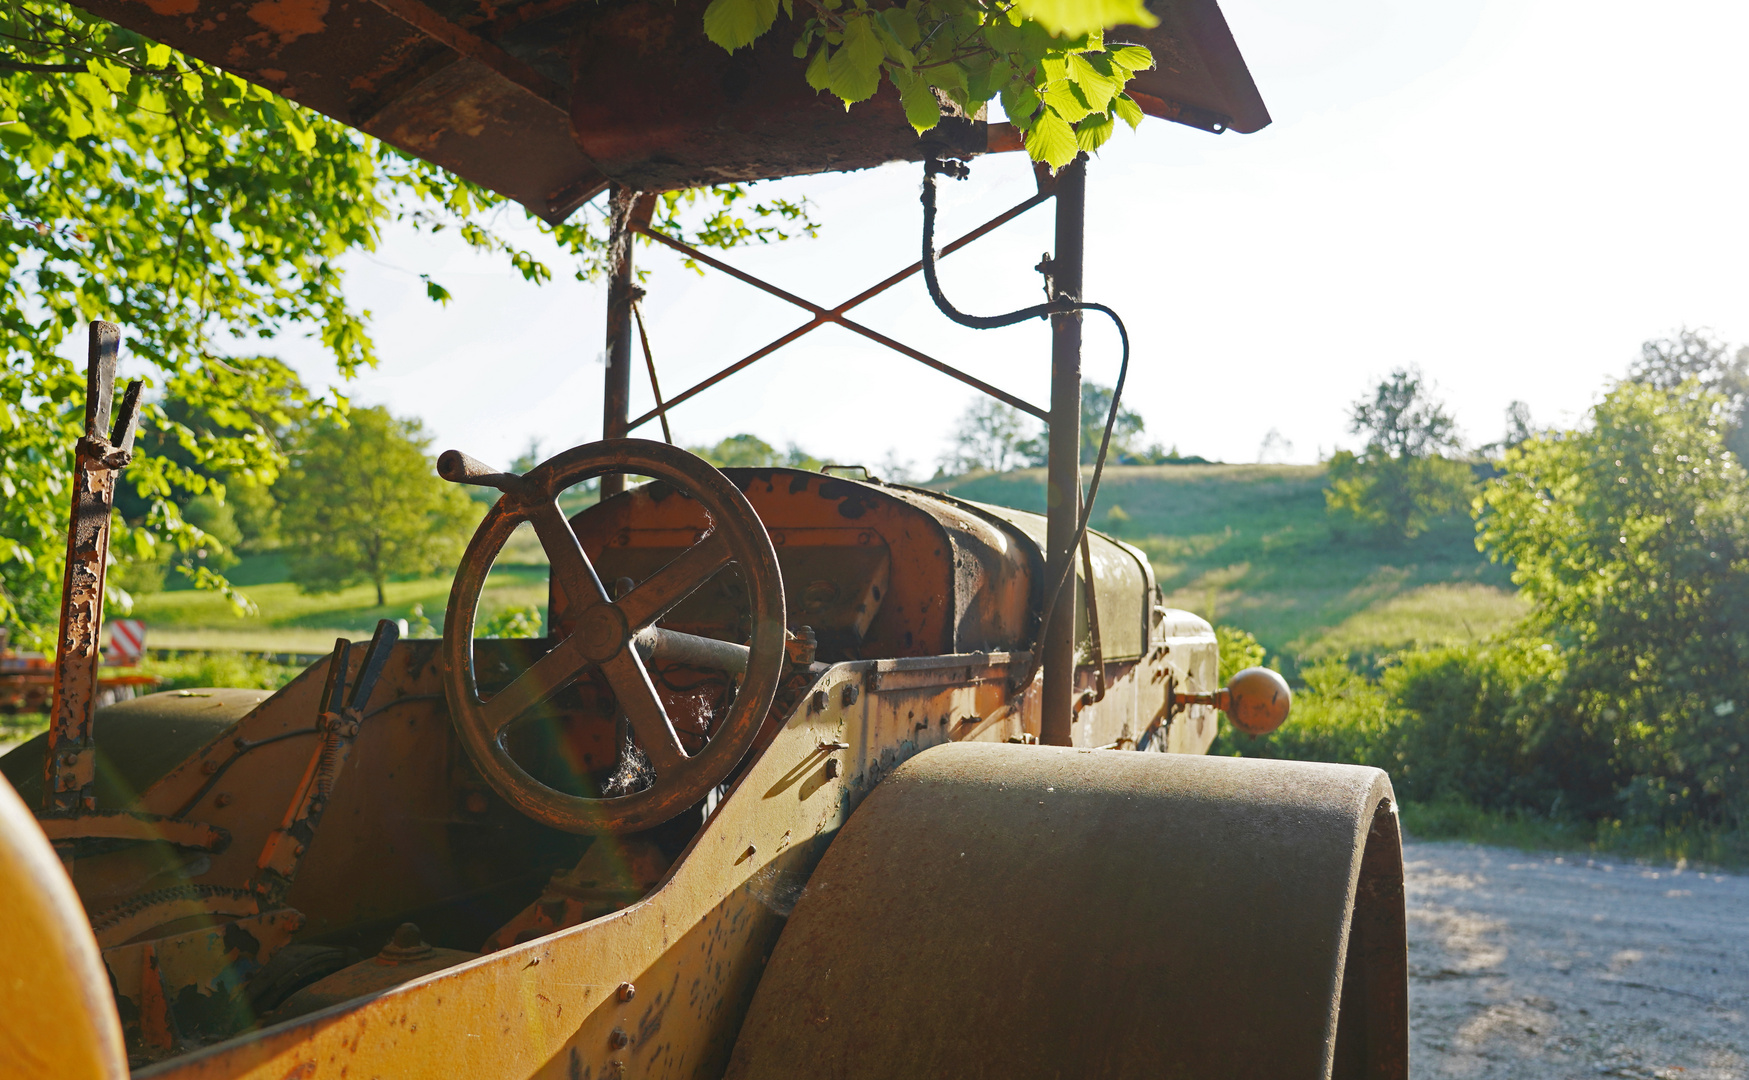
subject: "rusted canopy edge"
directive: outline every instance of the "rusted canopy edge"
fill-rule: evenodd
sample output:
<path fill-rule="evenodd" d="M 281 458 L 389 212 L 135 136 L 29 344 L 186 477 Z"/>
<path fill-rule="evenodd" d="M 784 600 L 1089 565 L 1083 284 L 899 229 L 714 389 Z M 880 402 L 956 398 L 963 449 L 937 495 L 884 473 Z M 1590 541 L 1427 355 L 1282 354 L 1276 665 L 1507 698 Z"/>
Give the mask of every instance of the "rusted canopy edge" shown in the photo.
<path fill-rule="evenodd" d="M 972 153 L 1009 147 L 989 145 L 981 125 L 955 120 L 922 141 L 911 136 L 896 103 L 878 95 L 846 115 L 809 91 L 788 68 L 790 48 L 775 37 L 731 58 L 702 37 L 702 3 L 648 4 L 646 0 L 438 0 L 326 0 L 322 3 L 261 3 L 256 0 L 76 0 L 94 14 L 209 62 L 523 204 L 547 221 L 561 221 L 608 185 L 610 178 L 649 189 L 850 169 L 921 156 L 931 137 Z M 1150 46 L 1159 65 L 1131 83 L 1137 102 L 1151 115 L 1211 131 L 1255 131 L 1270 121 L 1215 0 L 1151 0 L 1161 23 L 1156 29 L 1118 28 L 1107 37 Z M 659 30 L 691 57 L 663 68 L 648 63 L 645 37 Z M 836 113 L 837 123 L 804 117 L 818 109 Z"/>

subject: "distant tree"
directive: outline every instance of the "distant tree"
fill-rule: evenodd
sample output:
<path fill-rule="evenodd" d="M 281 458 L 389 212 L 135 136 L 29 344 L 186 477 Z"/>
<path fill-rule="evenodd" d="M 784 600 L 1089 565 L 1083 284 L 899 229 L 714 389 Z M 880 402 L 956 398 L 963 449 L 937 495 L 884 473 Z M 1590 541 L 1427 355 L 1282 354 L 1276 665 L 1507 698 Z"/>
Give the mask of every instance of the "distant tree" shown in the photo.
<path fill-rule="evenodd" d="M 1629 380 L 1666 391 L 1677 390 L 1692 378 L 1702 390 L 1722 396 L 1728 421 L 1724 430 L 1725 444 L 1740 459 L 1749 459 L 1749 347 L 1739 348 L 1733 354 L 1728 345 L 1712 338 L 1706 329 L 1694 330 L 1684 327 L 1672 338 L 1650 340 L 1641 345 L 1641 358 L 1629 367 Z"/>
<path fill-rule="evenodd" d="M 531 438 L 524 452 L 511 462 L 510 471 L 519 475 L 526 473 L 540 464 L 544 459 L 542 452 L 542 442 L 537 438 Z"/>
<path fill-rule="evenodd" d="M 1081 464 L 1093 464 L 1097 459 L 1105 425 L 1109 417 L 1113 395 L 1113 388 L 1086 381 L 1082 386 Z M 1107 460 L 1111 463 L 1134 464 L 1151 464 L 1157 446 L 1146 451 L 1138 445 L 1145 426 L 1143 416 L 1121 403 L 1113 428 Z"/>
<path fill-rule="evenodd" d="M 1398 368 L 1375 388 L 1373 396 L 1356 401 L 1351 408 L 1350 432 L 1367 438 L 1362 454 L 1338 450 L 1329 464 L 1330 483 L 1326 490 L 1327 510 L 1338 537 L 1357 526 L 1386 541 L 1401 542 L 1426 531 L 1435 520 L 1467 508 L 1474 482 L 1468 465 L 1443 456 L 1460 448 L 1454 419 L 1433 397 L 1418 369 Z"/>
<path fill-rule="evenodd" d="M 234 553 L 243 540 L 233 505 L 210 494 L 193 497 L 182 509 L 184 521 L 202 531 L 204 539 L 191 550 L 181 553 L 180 560 L 187 560 L 189 566 L 202 565 L 216 571 L 223 571 L 235 565 L 239 561 Z"/>
<path fill-rule="evenodd" d="M 713 446 L 689 448 L 692 452 L 718 468 L 738 467 L 761 468 L 775 467 L 785 464 L 784 455 L 772 446 L 752 434 L 742 433 L 722 439 Z"/>
<path fill-rule="evenodd" d="M 889 448 L 877 464 L 877 474 L 885 481 L 902 484 L 916 484 L 923 478 L 918 474 L 916 460 L 902 456 L 897 448 Z"/>
<path fill-rule="evenodd" d="M 963 412 L 950 437 L 949 449 L 939 458 L 941 475 L 958 475 L 981 470 L 998 472 L 1043 462 L 1038 449 L 1040 438 L 1034 434 L 1034 426 L 1022 413 L 1005 403 L 985 397 L 979 397 Z"/>
<path fill-rule="evenodd" d="M 384 586 L 391 577 L 435 571 L 453 562 L 478 514 L 463 489 L 440 480 L 426 452 L 429 442 L 418 419 L 398 419 L 379 407 L 353 410 L 345 421 L 330 417 L 312 425 L 292 451 L 292 466 L 279 485 L 283 504 L 282 527 L 291 579 L 305 592 L 330 592 L 363 582 L 374 584 L 378 608 L 386 603 Z"/>
<path fill-rule="evenodd" d="M 792 441 L 788 444 L 783 456 L 782 464 L 787 467 L 812 471 L 818 471 L 825 463 Z"/>
<path fill-rule="evenodd" d="M 1517 447 L 1536 435 L 1536 430 L 1528 404 L 1520 400 L 1515 400 L 1507 407 L 1505 436 L 1502 445 L 1506 448 Z"/>
<path fill-rule="evenodd" d="M 1257 459 L 1258 463 L 1283 462 L 1293 455 L 1293 443 L 1280 433 L 1279 429 L 1271 427 L 1260 444 Z"/>

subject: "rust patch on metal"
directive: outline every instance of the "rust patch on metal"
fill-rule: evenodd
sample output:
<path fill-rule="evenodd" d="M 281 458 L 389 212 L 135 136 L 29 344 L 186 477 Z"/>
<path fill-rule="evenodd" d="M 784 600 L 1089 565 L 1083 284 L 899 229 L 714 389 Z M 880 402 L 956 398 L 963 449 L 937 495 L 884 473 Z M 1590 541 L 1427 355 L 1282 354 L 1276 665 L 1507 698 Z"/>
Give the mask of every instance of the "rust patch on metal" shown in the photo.
<path fill-rule="evenodd" d="M 85 433 L 78 441 L 55 667 L 54 702 L 45 756 L 43 806 L 49 810 L 95 811 L 94 786 L 96 767 L 93 721 L 98 689 L 99 642 L 113 500 L 117 477 L 131 458 L 142 382 L 132 381 L 110 427 L 120 327 L 100 320 L 90 324 Z"/>
<path fill-rule="evenodd" d="M 277 35 L 281 44 L 288 44 L 306 35 L 320 34 L 327 29 L 325 18 L 330 8 L 329 0 L 260 0 L 248 9 L 248 15 L 254 21 Z"/>
<path fill-rule="evenodd" d="M 199 0 L 139 0 L 157 15 L 169 18 L 180 17 L 190 15 L 199 9 Z"/>

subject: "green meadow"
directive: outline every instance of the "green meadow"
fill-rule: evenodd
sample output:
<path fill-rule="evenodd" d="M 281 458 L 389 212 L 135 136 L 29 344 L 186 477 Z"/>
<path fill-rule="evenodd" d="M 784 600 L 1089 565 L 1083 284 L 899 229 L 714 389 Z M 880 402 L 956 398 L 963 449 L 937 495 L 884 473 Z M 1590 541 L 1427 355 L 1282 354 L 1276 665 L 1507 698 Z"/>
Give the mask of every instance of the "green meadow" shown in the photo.
<path fill-rule="evenodd" d="M 1383 654 L 1414 646 L 1460 643 L 1486 636 L 1520 616 L 1525 610 L 1505 572 L 1476 551 L 1470 523 L 1460 520 L 1406 544 L 1386 546 L 1333 537 L 1325 515 L 1323 466 L 1249 465 L 1112 466 L 1104 472 L 1093 525 L 1138 547 L 1147 554 L 1170 604 L 1251 632 L 1270 652 L 1292 666 L 1330 656 L 1350 656 L 1366 664 Z M 1044 473 L 1042 468 L 961 479 L 940 486 L 959 497 L 1043 512 Z"/>
<path fill-rule="evenodd" d="M 1263 465 L 1112 466 L 1103 480 L 1094 524 L 1146 551 L 1171 604 L 1252 632 L 1267 649 L 1291 667 L 1328 656 L 1348 656 L 1366 664 L 1380 655 L 1408 647 L 1458 643 L 1487 636 L 1524 611 L 1504 572 L 1476 551 L 1468 522 L 1458 522 L 1402 546 L 1385 546 L 1333 538 L 1323 510 L 1323 467 Z M 175 588 L 136 598 L 134 615 L 147 621 L 153 647 L 304 652 L 327 651 L 336 636 L 366 637 L 379 617 L 417 622 L 415 606 L 440 630 L 450 584 L 448 575 L 390 582 L 386 607 L 377 608 L 368 584 L 329 594 L 306 594 L 288 581 L 280 555 L 249 555 L 229 573 L 257 610 L 238 616 L 220 594 Z M 525 527 L 499 557 L 482 604 L 482 620 L 509 608 L 546 606 L 545 558 Z M 1040 511 L 1045 506 L 1042 469 L 951 480 L 940 487 L 960 497 Z"/>

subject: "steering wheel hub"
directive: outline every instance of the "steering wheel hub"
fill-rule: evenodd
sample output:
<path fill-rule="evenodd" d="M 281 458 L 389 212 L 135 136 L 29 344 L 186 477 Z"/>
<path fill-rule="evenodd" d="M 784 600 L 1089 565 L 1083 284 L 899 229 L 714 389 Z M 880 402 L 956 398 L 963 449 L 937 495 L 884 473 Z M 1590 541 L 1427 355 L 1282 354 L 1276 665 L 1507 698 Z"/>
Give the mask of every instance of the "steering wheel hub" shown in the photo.
<path fill-rule="evenodd" d="M 585 659 L 599 665 L 612 660 L 624 647 L 631 635 L 624 615 L 616 604 L 599 602 L 586 610 L 578 617 L 572 638 L 578 642 L 578 650 Z"/>

